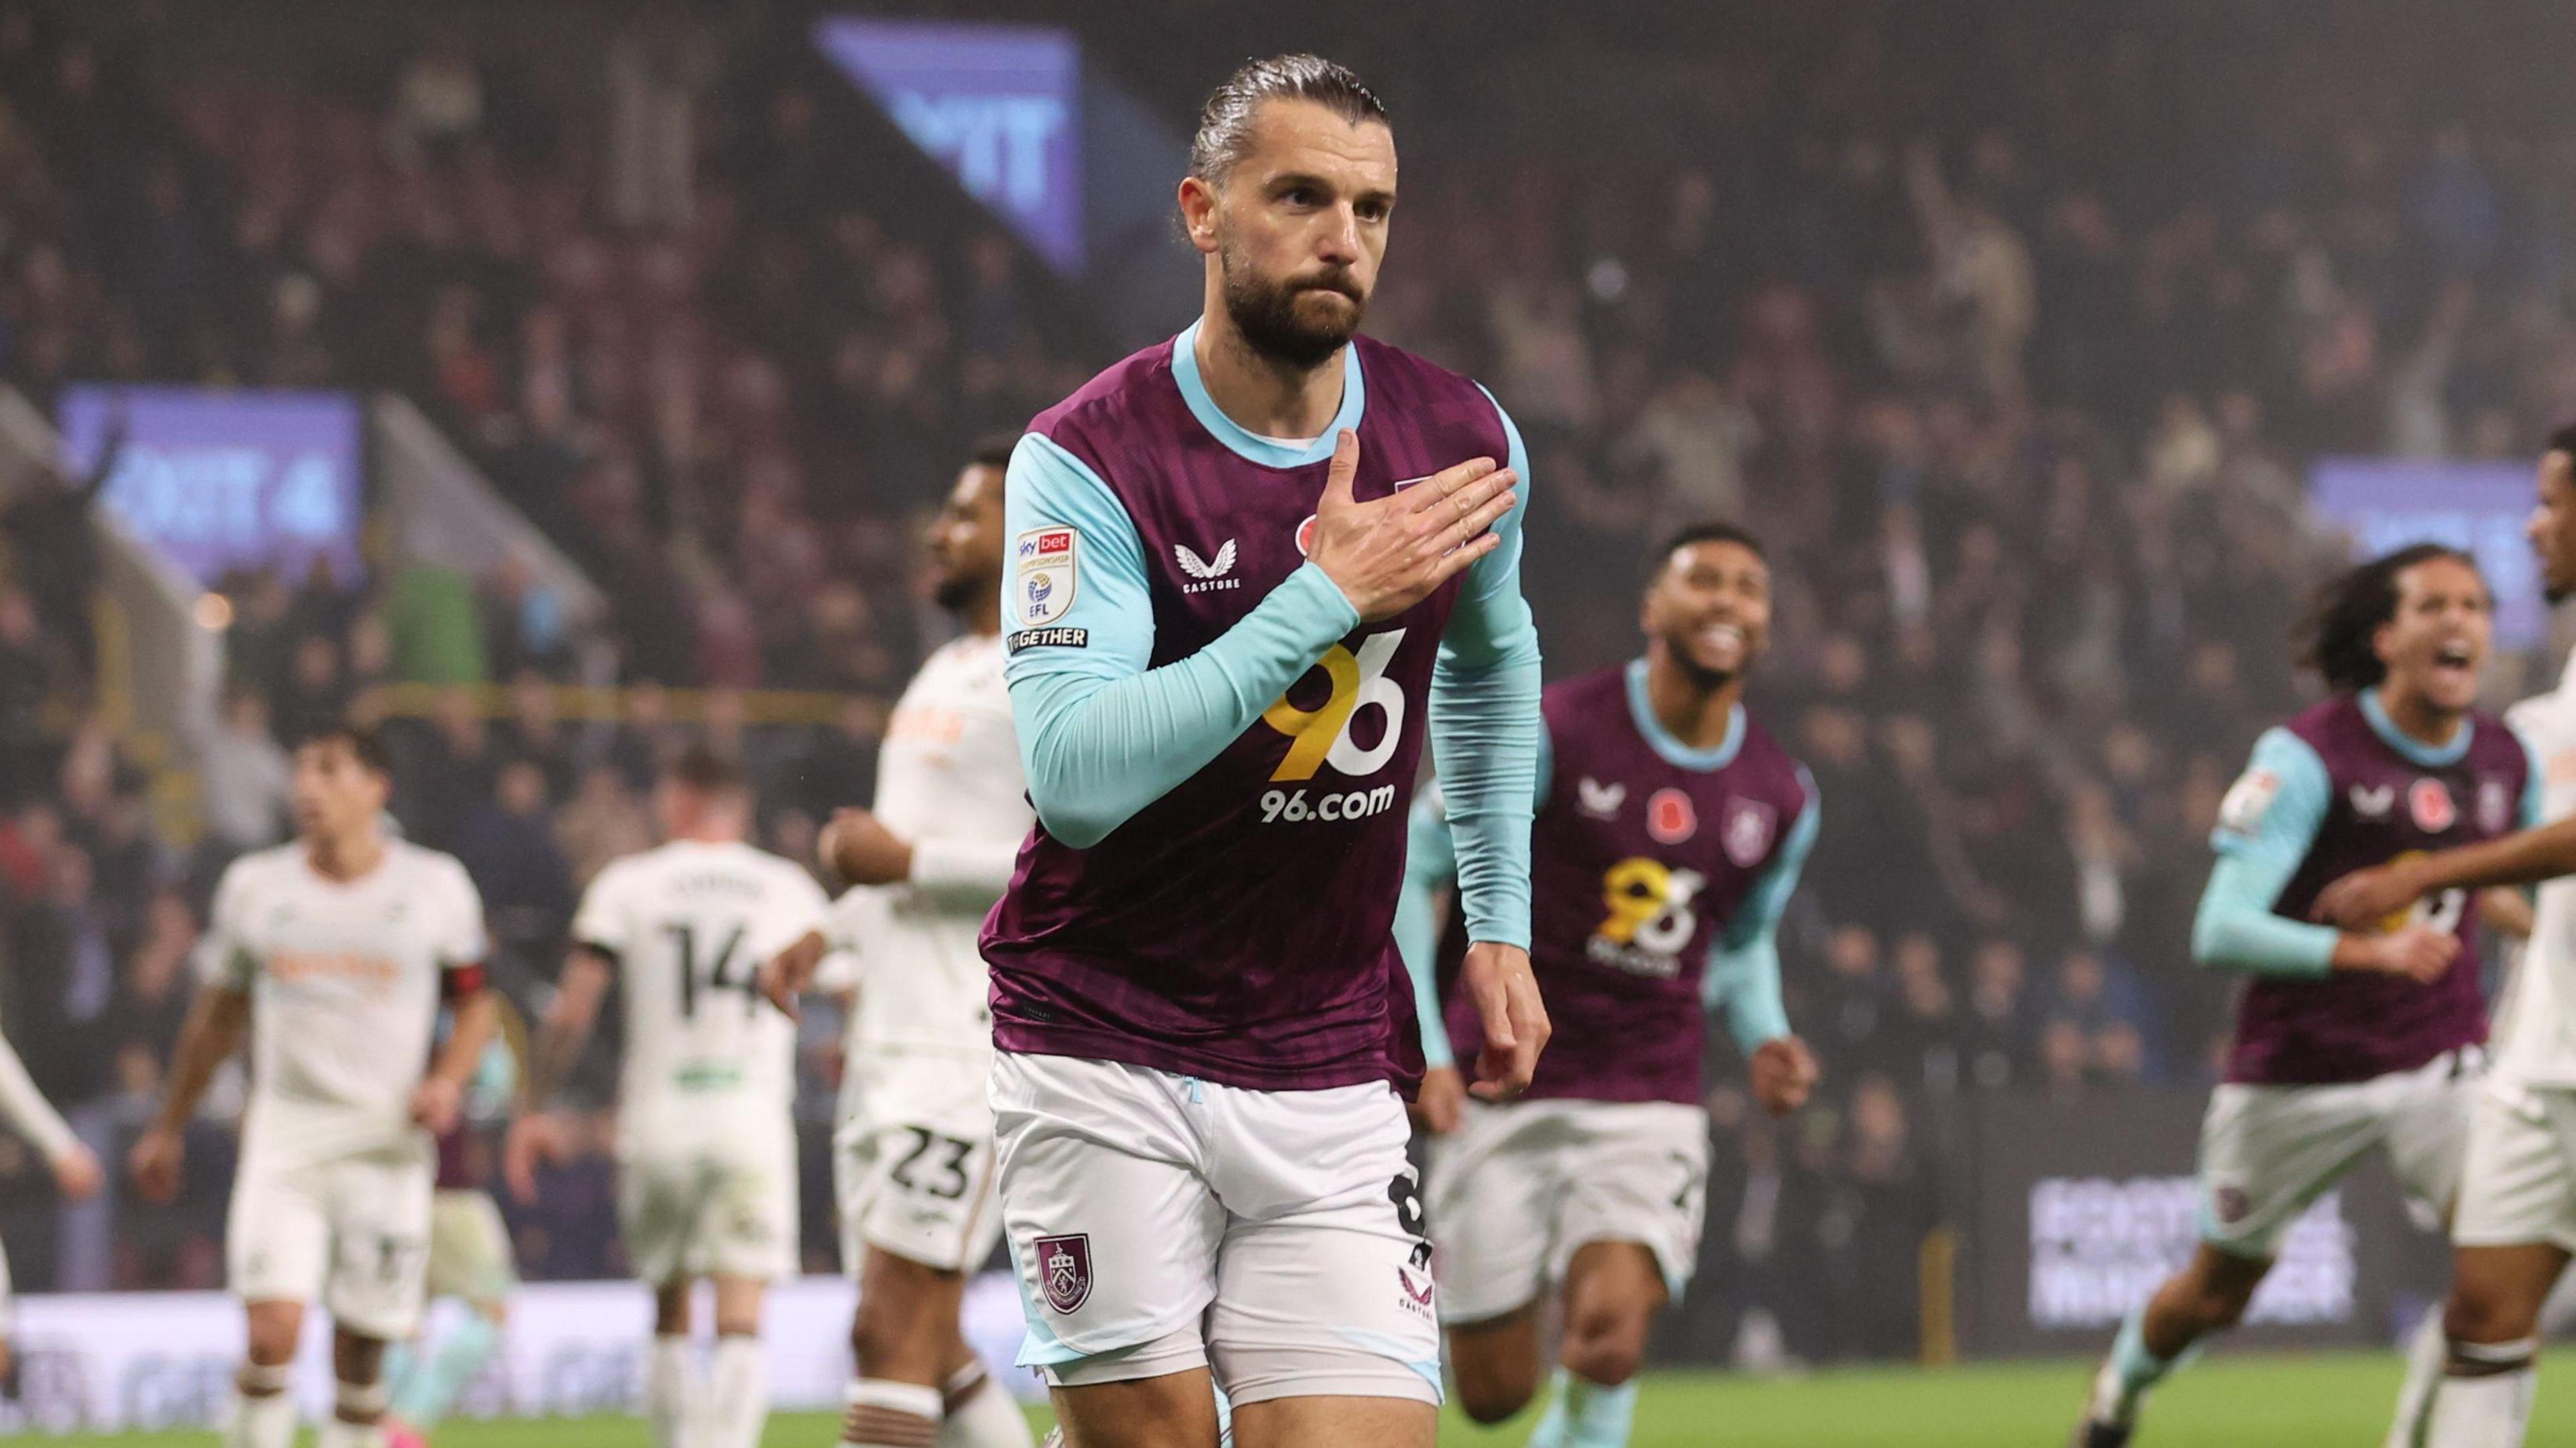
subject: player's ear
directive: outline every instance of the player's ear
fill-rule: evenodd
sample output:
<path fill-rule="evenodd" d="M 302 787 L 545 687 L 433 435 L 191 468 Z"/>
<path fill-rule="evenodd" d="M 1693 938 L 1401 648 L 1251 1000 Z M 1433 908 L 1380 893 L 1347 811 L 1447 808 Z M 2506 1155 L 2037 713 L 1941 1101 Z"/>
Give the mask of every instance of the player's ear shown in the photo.
<path fill-rule="evenodd" d="M 1178 188 L 1178 202 L 1184 231 L 1193 246 L 1204 254 L 1214 254 L 1218 248 L 1215 218 L 1218 200 L 1214 187 L 1203 178 L 1194 175 L 1184 177 Z"/>

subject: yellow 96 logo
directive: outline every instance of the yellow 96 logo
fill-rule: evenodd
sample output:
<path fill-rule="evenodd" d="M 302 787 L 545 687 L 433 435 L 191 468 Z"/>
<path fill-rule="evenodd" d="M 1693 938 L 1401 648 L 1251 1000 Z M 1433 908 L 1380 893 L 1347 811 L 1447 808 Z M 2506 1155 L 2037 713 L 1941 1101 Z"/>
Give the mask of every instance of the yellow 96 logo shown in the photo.
<path fill-rule="evenodd" d="M 1262 714 L 1263 722 L 1293 740 L 1290 749 L 1270 777 L 1274 783 L 1311 780 L 1326 763 L 1349 778 L 1367 776 L 1385 766 L 1399 744 L 1406 703 L 1402 688 L 1385 673 L 1407 630 L 1401 628 L 1367 637 L 1356 652 L 1337 643 L 1316 664 L 1330 678 L 1331 694 L 1314 710 L 1296 708 L 1285 695 Z M 1372 706 L 1384 711 L 1384 730 L 1377 743 L 1363 749 L 1353 741 L 1351 725 L 1362 710 Z"/>
<path fill-rule="evenodd" d="M 2452 888 L 2418 900 L 2408 907 L 2383 918 L 2378 924 L 2379 933 L 2390 934 L 2415 926 L 2425 926 L 2438 933 L 2450 933 L 2456 931 L 2466 910 L 2469 892 Z M 2403 852 L 2387 862 L 2393 865 L 2422 856 L 2428 852 L 2419 850 Z"/>
<path fill-rule="evenodd" d="M 1699 872 L 1672 868 L 1650 857 L 1628 857 L 1611 866 L 1603 876 L 1603 895 L 1609 913 L 1594 933 L 1604 940 L 1667 954 L 1683 949 L 1697 929 L 1693 902 L 1707 882 Z"/>

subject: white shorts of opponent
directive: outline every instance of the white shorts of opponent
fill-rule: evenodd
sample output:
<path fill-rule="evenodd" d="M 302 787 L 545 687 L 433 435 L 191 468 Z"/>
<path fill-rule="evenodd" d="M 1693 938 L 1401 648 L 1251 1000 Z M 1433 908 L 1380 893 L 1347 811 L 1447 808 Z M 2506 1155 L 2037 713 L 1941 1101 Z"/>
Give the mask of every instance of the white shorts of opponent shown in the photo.
<path fill-rule="evenodd" d="M 2466 1159 L 2452 1239 L 2459 1246 L 2509 1246 L 2548 1243 L 2576 1253 L 2576 1088 L 2527 1085 L 2500 1074 L 2489 1081 L 2475 1108 L 2467 1135 Z"/>
<path fill-rule="evenodd" d="M 635 1140 L 621 1146 L 618 1195 L 621 1227 L 633 1270 L 640 1281 L 659 1286 L 686 1277 L 720 1276 L 769 1281 L 794 1274 L 798 1262 L 797 1166 L 791 1129 L 783 1124 L 776 1130 L 752 1130 L 732 1142 Z"/>
<path fill-rule="evenodd" d="M 285 1164 L 248 1151 L 236 1176 L 227 1222 L 226 1253 L 230 1290 L 244 1302 L 285 1301 L 323 1304 L 336 1326 L 366 1337 L 398 1342 L 418 1330 L 429 1252 L 434 1161 L 426 1135 L 378 1149 Z"/>
<path fill-rule="evenodd" d="M 834 1172 L 844 1267 L 855 1278 L 869 1247 L 939 1270 L 972 1272 L 990 1257 L 1002 1231 L 987 1064 L 924 1058 L 875 1072 L 833 1135 Z"/>
<path fill-rule="evenodd" d="M 2311 1086 L 2221 1085 L 2214 1090 L 2204 1119 L 2200 1167 L 2200 1228 L 2203 1241 L 2234 1256 L 2267 1260 L 2277 1255 L 2284 1235 L 2308 1206 L 2374 1150 L 2384 1151 L 2399 1184 L 2411 1197 L 2437 1215 L 2448 1213 L 2461 1182 L 2464 1141 L 2484 1073 L 2484 1052 L 2469 1048 L 2446 1053 L 2422 1067 L 2353 1083 Z"/>
<path fill-rule="evenodd" d="M 1577 1249 L 1592 1242 L 1634 1242 L 1651 1250 L 1671 1292 L 1677 1297 L 1697 1262 L 1710 1153 L 1708 1117 L 1700 1107 L 1673 1103 L 1542 1099 L 1499 1105 L 1468 1101 L 1458 1130 L 1430 1142 L 1425 1200 L 1438 1238 L 1442 1323 L 1473 1323 L 1500 1317 L 1534 1302 L 1549 1285 L 1561 1283 Z"/>
<path fill-rule="evenodd" d="M 436 1189 L 432 1197 L 430 1243 L 425 1285 L 428 1299 L 455 1298 L 474 1303 L 505 1301 L 519 1286 L 511 1243 L 497 1204 L 488 1191 L 469 1188 Z"/>
<path fill-rule="evenodd" d="M 1437 1404 L 1442 1394 L 1431 1260 L 1401 1100 L 1383 1082 L 1309 1091 L 1244 1090 L 1132 1065 L 1065 1057 L 1000 1053 L 992 1076 L 1006 1232 L 1030 1327 L 1020 1360 L 1064 1387 L 1141 1379 L 1207 1366 L 1236 1404 L 1302 1396 L 1396 1397 Z"/>

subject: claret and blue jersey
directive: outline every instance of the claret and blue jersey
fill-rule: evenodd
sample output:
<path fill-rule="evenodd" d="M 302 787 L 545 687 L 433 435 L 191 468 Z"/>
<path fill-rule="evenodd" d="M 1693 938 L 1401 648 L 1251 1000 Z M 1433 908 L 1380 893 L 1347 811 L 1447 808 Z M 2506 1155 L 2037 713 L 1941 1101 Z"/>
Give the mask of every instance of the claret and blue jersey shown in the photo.
<path fill-rule="evenodd" d="M 1661 726 L 1646 695 L 1646 664 L 1641 660 L 1566 680 L 1547 689 L 1533 841 L 1533 964 L 1553 1029 L 1528 1095 L 1604 1101 L 1700 1101 L 1707 1011 L 1720 1012 L 1744 1052 L 1787 1033 L 1775 929 L 1819 828 L 1819 799 L 1809 773 L 1738 706 L 1717 746 L 1693 750 Z M 1479 1049 L 1481 1018 L 1463 995 L 1442 1005 L 1435 982 L 1451 975 L 1465 943 L 1455 930 L 1443 942 L 1430 899 L 1451 880 L 1455 864 L 1437 807 L 1427 800 L 1417 815 L 1397 936 L 1416 981 L 1426 1054 L 1436 1066 Z"/>
<path fill-rule="evenodd" d="M 1283 441 L 1250 434 L 1215 407 L 1197 373 L 1194 328 L 1120 362 L 1034 422 L 1014 455 L 1005 489 L 1010 550 L 1003 595 L 1009 687 L 1038 824 L 983 935 L 1000 1049 L 1120 1061 L 1255 1089 L 1321 1088 L 1412 1074 L 1412 994 L 1391 938 L 1412 790 L 1426 739 L 1449 786 L 1467 907 L 1479 939 L 1528 942 L 1528 822 L 1537 748 L 1538 642 L 1518 581 L 1528 460 L 1507 416 L 1472 381 L 1362 337 L 1345 349 L 1341 413 L 1319 438 Z M 1334 583 L 1304 558 L 1337 435 L 1349 429 L 1361 444 L 1354 496 L 1364 502 L 1481 455 L 1520 474 L 1523 504 L 1495 528 L 1501 545 L 1400 616 L 1364 625 Z"/>
<path fill-rule="evenodd" d="M 2445 1052 L 2485 1041 L 2487 1017 L 2475 949 L 2475 912 L 2461 891 L 2420 902 L 2409 921 L 2458 932 L 2463 948 L 2447 974 L 2428 986 L 2391 976 L 2332 970 L 2338 931 L 2307 918 L 2323 888 L 2345 874 L 2413 853 L 2453 848 L 2532 826 L 2542 819 L 2542 778 L 2524 741 L 2496 716 L 2473 713 L 2448 745 L 2429 746 L 2397 730 L 2372 692 L 2322 702 L 2264 734 L 2224 803 L 2212 843 L 2219 856 L 2194 924 L 2194 955 L 2205 964 L 2247 971 L 2226 1078 L 2241 1084 L 2310 1085 L 2352 1082 L 2421 1066 Z"/>

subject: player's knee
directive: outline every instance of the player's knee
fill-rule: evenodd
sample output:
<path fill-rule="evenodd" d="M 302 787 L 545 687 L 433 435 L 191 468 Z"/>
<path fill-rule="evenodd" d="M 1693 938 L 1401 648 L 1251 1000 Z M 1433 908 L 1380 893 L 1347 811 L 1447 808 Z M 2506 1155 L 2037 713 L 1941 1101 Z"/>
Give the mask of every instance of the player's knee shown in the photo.
<path fill-rule="evenodd" d="M 929 1348 L 913 1314 L 903 1304 L 881 1295 L 863 1296 L 852 1322 L 851 1345 L 857 1362 L 864 1371 L 881 1372 Z"/>
<path fill-rule="evenodd" d="M 689 1284 L 684 1282 L 673 1286 L 666 1286 L 656 1290 L 654 1332 L 661 1336 L 685 1336 L 691 1332 L 691 1308 Z"/>
<path fill-rule="evenodd" d="M 245 1354 L 251 1366 L 263 1368 L 284 1366 L 292 1362 L 297 1352 L 301 1323 L 293 1318 L 256 1313 L 248 1323 Z"/>
<path fill-rule="evenodd" d="M 1603 1386 L 1617 1386 L 1634 1377 L 1642 1364 L 1647 1326 L 1642 1313 L 1604 1309 L 1580 1314 L 1568 1322 L 1560 1356 L 1565 1366 L 1578 1376 Z"/>
<path fill-rule="evenodd" d="M 2193 1303 L 2194 1315 L 2203 1331 L 2223 1331 L 2237 1326 L 2246 1314 L 2252 1295 L 2251 1290 L 2239 1291 L 2227 1285 L 2205 1285 L 2195 1296 Z"/>
<path fill-rule="evenodd" d="M 1499 1423 L 1522 1411 L 1536 1394 L 1538 1379 L 1535 1363 L 1492 1361 L 1487 1355 L 1457 1351 L 1454 1341 L 1450 1358 L 1458 1405 L 1473 1421 L 1485 1425 Z"/>
<path fill-rule="evenodd" d="M 1524 1409 L 1535 1395 L 1535 1382 L 1527 1380 L 1474 1379 L 1462 1374 L 1457 1379 L 1457 1402 L 1469 1418 L 1477 1424 L 1490 1426 L 1507 1420 Z"/>
<path fill-rule="evenodd" d="M 2455 1343 L 2491 1344 L 2520 1341 L 2537 1334 L 2537 1305 L 2522 1300 L 2517 1296 L 2497 1292 L 2465 1280 L 2456 1283 L 2443 1311 L 2445 1334 Z"/>

